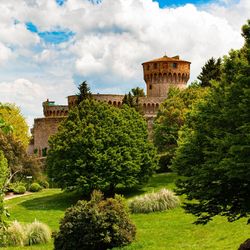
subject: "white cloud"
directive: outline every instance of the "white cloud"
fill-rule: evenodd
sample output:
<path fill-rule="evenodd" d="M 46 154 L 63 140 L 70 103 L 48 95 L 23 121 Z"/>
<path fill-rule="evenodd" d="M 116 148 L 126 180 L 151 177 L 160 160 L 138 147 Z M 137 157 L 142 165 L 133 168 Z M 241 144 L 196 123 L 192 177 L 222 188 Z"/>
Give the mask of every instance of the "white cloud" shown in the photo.
<path fill-rule="evenodd" d="M 9 48 L 5 46 L 0 42 L 0 65 L 7 61 L 10 57 L 11 59 L 12 54 L 10 49 Z"/>
<path fill-rule="evenodd" d="M 46 83 L 45 84 L 34 82 L 30 80 L 26 79 L 17 79 L 11 82 L 0 82 L 0 98 L 1 102 L 6 103 L 15 103 L 21 108 L 22 112 L 27 120 L 29 125 L 32 126 L 34 117 L 42 117 L 42 102 L 48 99 L 53 100 L 60 104 L 66 104 L 66 96 L 72 94 L 72 92 L 75 93 L 75 88 L 72 83 L 72 81 L 67 81 L 54 84 L 51 82 L 50 84 Z M 64 91 L 65 88 L 68 91 Z"/>
<path fill-rule="evenodd" d="M 96 6 L 87 0 L 67 0 L 63 6 L 58 6 L 54 0 L 10 0 L 0 2 L 0 65 L 0 102 L 15 102 L 22 107 L 24 113 L 29 119 L 42 115 L 42 102 L 47 98 L 53 99 L 58 103 L 65 103 L 65 96 L 76 93 L 76 88 L 72 79 L 81 81 L 87 79 L 91 84 L 92 92 L 123 93 L 136 86 L 144 87 L 141 63 L 148 60 L 159 57 L 166 53 L 170 56 L 178 54 L 184 59 L 191 61 L 191 80 L 195 79 L 204 63 L 212 56 L 216 57 L 223 56 L 232 48 L 240 48 L 243 43 L 240 29 L 249 17 L 250 9 L 249 0 L 241 0 L 237 2 L 233 0 L 221 0 L 212 4 L 196 7 L 190 4 L 175 8 L 159 8 L 158 3 L 148 0 L 104 0 Z M 37 26 L 40 31 L 70 30 L 76 34 L 72 40 L 59 44 L 47 44 L 38 35 L 27 30 L 24 23 L 31 22 Z"/>

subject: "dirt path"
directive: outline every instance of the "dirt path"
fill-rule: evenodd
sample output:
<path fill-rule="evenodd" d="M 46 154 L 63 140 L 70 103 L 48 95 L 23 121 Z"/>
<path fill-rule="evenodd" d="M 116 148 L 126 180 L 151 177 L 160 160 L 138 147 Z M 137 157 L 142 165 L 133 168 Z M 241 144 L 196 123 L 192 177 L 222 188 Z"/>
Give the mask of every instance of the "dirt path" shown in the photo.
<path fill-rule="evenodd" d="M 4 200 L 7 200 L 15 198 L 24 196 L 32 194 L 31 192 L 27 192 L 23 194 L 12 194 L 14 193 L 9 194 L 4 197 Z"/>

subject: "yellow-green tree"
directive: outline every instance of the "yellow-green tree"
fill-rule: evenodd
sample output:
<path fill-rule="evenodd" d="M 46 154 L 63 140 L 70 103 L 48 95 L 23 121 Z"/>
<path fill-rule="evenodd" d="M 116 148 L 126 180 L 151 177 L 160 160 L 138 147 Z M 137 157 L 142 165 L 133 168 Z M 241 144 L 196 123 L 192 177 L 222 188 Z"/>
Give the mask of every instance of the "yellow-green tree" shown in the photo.
<path fill-rule="evenodd" d="M 0 113 L 1 117 L 4 121 L 6 123 L 12 126 L 13 130 L 13 136 L 15 140 L 21 142 L 22 144 L 25 148 L 28 146 L 29 142 L 28 126 L 26 121 L 21 112 L 20 108 L 18 107 L 14 104 L 3 104 L 5 105 L 0 105 Z"/>

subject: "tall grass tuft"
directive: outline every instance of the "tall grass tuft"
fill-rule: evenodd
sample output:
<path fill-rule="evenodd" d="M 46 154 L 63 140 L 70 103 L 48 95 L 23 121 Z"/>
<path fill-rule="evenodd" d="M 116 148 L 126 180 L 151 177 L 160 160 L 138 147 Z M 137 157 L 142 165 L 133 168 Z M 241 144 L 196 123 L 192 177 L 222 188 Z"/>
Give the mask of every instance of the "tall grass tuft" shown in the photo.
<path fill-rule="evenodd" d="M 139 196 L 135 198 L 129 202 L 129 207 L 132 213 L 149 213 L 159 211 L 164 211 L 170 209 L 172 209 L 178 206 L 180 202 L 179 198 L 171 191 L 164 188 L 157 192 L 146 194 L 142 196 Z"/>
<path fill-rule="evenodd" d="M 49 242 L 51 238 L 51 231 L 49 227 L 45 224 L 38 221 L 34 221 L 34 222 L 28 225 L 27 224 L 26 233 L 26 245 L 42 244 L 45 243 Z"/>
<path fill-rule="evenodd" d="M 23 227 L 18 221 L 15 221 L 11 223 L 11 224 L 7 229 L 5 233 L 6 245 L 11 246 L 22 246 L 24 245 L 25 237 L 25 231 Z"/>

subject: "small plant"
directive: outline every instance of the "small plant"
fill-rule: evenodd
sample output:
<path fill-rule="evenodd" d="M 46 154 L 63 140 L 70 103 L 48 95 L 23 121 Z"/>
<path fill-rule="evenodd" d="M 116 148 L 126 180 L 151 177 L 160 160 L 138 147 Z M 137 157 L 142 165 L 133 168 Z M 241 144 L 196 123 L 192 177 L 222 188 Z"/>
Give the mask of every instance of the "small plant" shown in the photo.
<path fill-rule="evenodd" d="M 135 198 L 129 203 L 129 207 L 132 213 L 147 213 L 159 211 L 164 211 L 166 210 L 175 208 L 179 203 L 179 199 L 172 191 L 165 189 L 161 189 L 159 192 L 147 194 Z"/>
<path fill-rule="evenodd" d="M 25 231 L 23 227 L 19 222 L 15 221 L 14 222 L 13 221 L 9 227 L 8 227 L 4 233 L 5 239 L 5 245 L 10 246 L 22 246 L 24 245 L 25 237 Z"/>
<path fill-rule="evenodd" d="M 59 233 L 55 234 L 55 240 L 54 242 L 55 250 L 70 250 L 74 249 L 91 250 L 104 250 L 127 245 L 131 243 L 134 240 L 136 231 L 135 226 L 130 222 L 128 211 L 122 197 L 116 195 L 115 198 L 104 199 L 102 193 L 94 190 L 90 201 L 80 201 L 74 206 L 66 210 L 65 216 L 60 223 L 60 229 Z"/>
<path fill-rule="evenodd" d="M 43 188 L 37 183 L 32 183 L 29 190 L 32 192 L 38 192 Z"/>
<path fill-rule="evenodd" d="M 49 183 L 45 180 L 39 180 L 39 183 L 41 187 L 47 189 L 45 188 L 49 188 Z"/>
<path fill-rule="evenodd" d="M 25 186 L 21 185 L 18 186 L 14 188 L 14 193 L 17 194 L 23 194 L 27 191 L 26 190 Z"/>
<path fill-rule="evenodd" d="M 51 238 L 51 231 L 49 227 L 45 224 L 38 221 L 34 221 L 34 222 L 26 226 L 26 245 L 42 244 L 45 243 L 49 242 Z"/>

